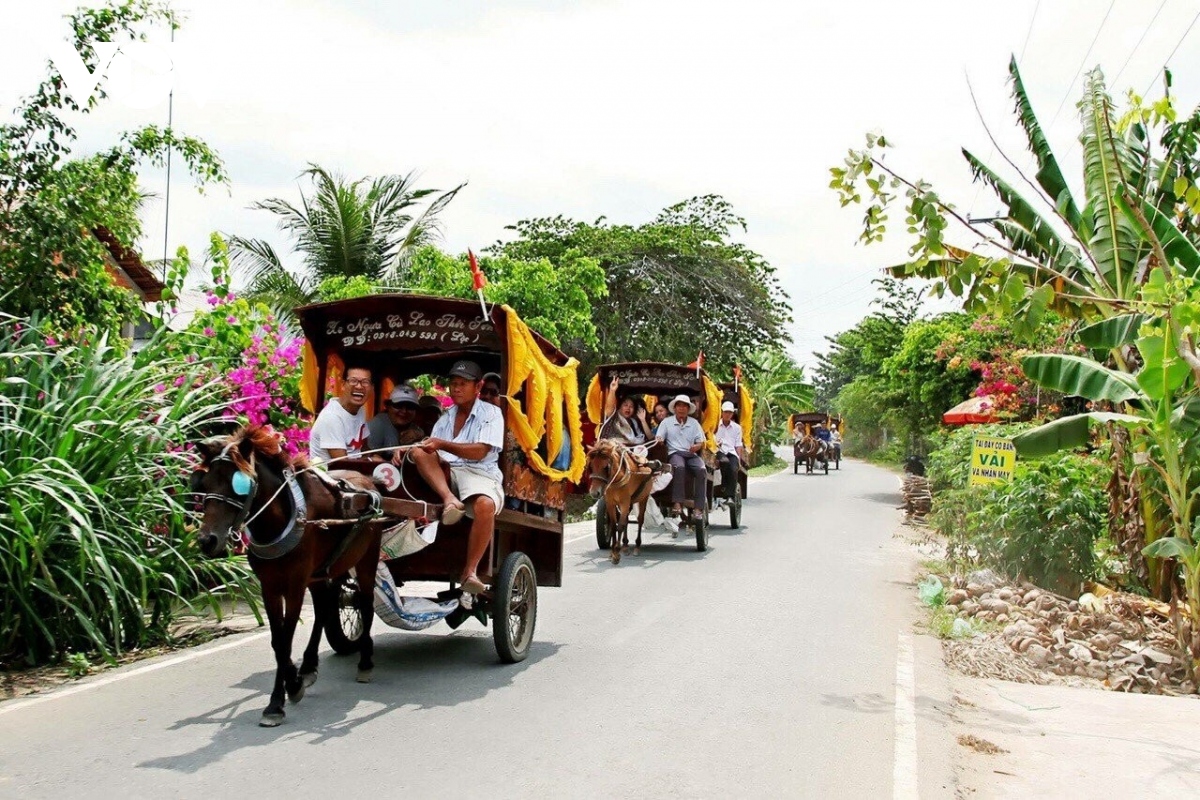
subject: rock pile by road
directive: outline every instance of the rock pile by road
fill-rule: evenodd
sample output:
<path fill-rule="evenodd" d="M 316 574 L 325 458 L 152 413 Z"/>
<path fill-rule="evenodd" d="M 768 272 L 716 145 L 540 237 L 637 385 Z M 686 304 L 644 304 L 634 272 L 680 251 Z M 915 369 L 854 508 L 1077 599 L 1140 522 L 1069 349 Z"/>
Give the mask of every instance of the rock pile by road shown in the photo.
<path fill-rule="evenodd" d="M 976 572 L 946 593 L 945 605 L 956 617 L 977 623 L 973 628 L 984 630 L 962 648 L 983 647 L 995 650 L 1007 649 L 1007 656 L 998 651 L 991 660 L 999 671 L 1010 673 L 989 676 L 1030 681 L 1029 673 L 1093 679 L 1114 690 L 1158 694 L 1195 694 L 1196 687 L 1188 680 L 1182 652 L 1178 649 L 1167 606 L 1130 594 L 1100 590 L 1075 601 L 1029 584 L 1009 585 L 988 571 Z M 966 654 L 959 648 L 960 659 Z"/>

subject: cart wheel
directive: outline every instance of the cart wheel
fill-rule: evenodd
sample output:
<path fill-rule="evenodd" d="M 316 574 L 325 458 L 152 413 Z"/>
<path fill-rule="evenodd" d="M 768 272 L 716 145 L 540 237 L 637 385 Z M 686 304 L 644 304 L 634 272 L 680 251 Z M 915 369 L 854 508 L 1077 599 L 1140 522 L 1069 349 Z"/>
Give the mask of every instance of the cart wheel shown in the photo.
<path fill-rule="evenodd" d="M 520 552 L 512 552 L 505 558 L 498 578 L 492 586 L 493 598 L 492 618 L 494 643 L 501 661 L 505 663 L 516 663 L 526 659 L 533 638 L 537 612 L 537 582 L 534 567 L 529 557 Z"/>
<path fill-rule="evenodd" d="M 705 516 L 697 515 L 693 517 L 693 526 L 695 531 L 696 545 L 696 550 L 700 552 L 705 552 L 707 548 L 707 528 Z"/>
<path fill-rule="evenodd" d="M 735 487 L 734 497 L 730 500 L 729 505 L 730 529 L 739 529 L 742 501 L 742 495 L 740 484 Z"/>
<path fill-rule="evenodd" d="M 609 550 L 611 546 L 612 535 L 609 529 L 609 521 L 607 515 L 606 506 L 602 497 L 596 507 L 596 535 L 597 547 L 601 550 Z"/>
<path fill-rule="evenodd" d="M 362 644 L 363 622 L 361 611 L 354 604 L 357 588 L 356 580 L 348 576 L 344 576 L 333 585 L 334 602 L 333 613 L 327 615 L 324 621 L 324 630 L 327 641 L 337 655 L 347 655 L 359 652 Z"/>
<path fill-rule="evenodd" d="M 798 457 L 794 459 L 793 470 L 793 475 L 798 474 L 799 461 Z"/>
<path fill-rule="evenodd" d="M 824 463 L 824 474 L 827 475 L 829 474 L 829 461 L 827 458 Z"/>

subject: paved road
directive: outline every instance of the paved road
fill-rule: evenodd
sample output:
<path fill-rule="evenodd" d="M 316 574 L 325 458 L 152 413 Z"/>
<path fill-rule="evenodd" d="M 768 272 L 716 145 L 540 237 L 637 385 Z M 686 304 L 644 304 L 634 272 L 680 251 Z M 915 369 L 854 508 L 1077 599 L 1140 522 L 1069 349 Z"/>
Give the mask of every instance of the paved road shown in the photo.
<path fill-rule="evenodd" d="M 318 682 L 277 730 L 257 727 L 272 675 L 267 640 L 226 639 L 153 671 L 143 672 L 35 705 L 0 707 L 0 797 L 297 797 L 368 791 L 374 796 L 463 797 L 889 797 L 907 773 L 894 770 L 895 738 L 908 736 L 897 721 L 898 632 L 908 630 L 913 612 L 907 581 L 909 556 L 895 540 L 897 477 L 855 462 L 838 473 L 810 476 L 785 473 L 752 482 L 741 532 L 715 525 L 708 553 L 696 553 L 688 539 L 656 538 L 643 555 L 613 567 L 596 550 L 587 528 L 572 527 L 563 588 L 542 590 L 536 643 L 526 663 L 498 665 L 489 633 L 471 620 L 456 633 L 403 633 L 385 628 L 377 640 L 374 684 L 354 684 L 354 660 L 325 656 Z"/>

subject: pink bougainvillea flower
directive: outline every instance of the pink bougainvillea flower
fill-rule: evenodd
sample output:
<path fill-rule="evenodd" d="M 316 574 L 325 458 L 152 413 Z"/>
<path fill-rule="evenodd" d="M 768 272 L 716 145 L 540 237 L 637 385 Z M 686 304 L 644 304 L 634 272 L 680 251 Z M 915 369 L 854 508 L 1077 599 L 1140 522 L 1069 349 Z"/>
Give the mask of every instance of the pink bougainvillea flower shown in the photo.
<path fill-rule="evenodd" d="M 226 319 L 226 323 L 233 325 L 238 323 L 237 317 L 233 315 L 229 315 Z"/>
<path fill-rule="evenodd" d="M 216 333 L 214 329 L 210 326 L 203 328 L 203 335 L 210 338 L 215 337 Z"/>
<path fill-rule="evenodd" d="M 157 383 L 153 388 L 154 392 L 161 393 L 165 392 L 166 388 L 165 384 L 161 383 Z"/>
<path fill-rule="evenodd" d="M 175 379 L 174 384 L 176 388 L 183 386 L 186 381 L 186 376 L 181 375 Z"/>
<path fill-rule="evenodd" d="M 44 343 L 48 346 L 53 347 L 57 346 L 59 343 L 55 337 L 51 336 L 47 336 Z"/>

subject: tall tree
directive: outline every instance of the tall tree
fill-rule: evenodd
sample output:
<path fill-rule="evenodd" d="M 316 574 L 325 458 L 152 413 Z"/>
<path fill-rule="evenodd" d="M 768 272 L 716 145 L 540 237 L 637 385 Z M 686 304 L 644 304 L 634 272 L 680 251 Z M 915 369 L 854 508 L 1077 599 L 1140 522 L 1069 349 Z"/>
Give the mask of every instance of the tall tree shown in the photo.
<path fill-rule="evenodd" d="M 328 278 L 364 278 L 373 282 L 398 285 L 415 250 L 433 239 L 439 231 L 439 215 L 465 184 L 439 194 L 437 189 L 417 189 L 413 173 L 350 181 L 312 163 L 300 176 L 310 179 L 314 190 L 306 195 L 302 190 L 299 207 L 280 197 L 257 202 L 252 207 L 275 214 L 280 229 L 290 236 L 298 262 L 287 266 L 271 245 L 265 241 L 234 236 L 229 238 L 233 264 L 249 278 L 248 296 L 266 302 L 282 314 L 318 298 L 320 284 Z M 421 202 L 432 197 L 428 204 L 418 212 Z"/>
<path fill-rule="evenodd" d="M 651 222 L 638 226 L 608 224 L 603 217 L 590 224 L 559 217 L 522 220 L 509 228 L 518 234 L 514 241 L 492 245 L 491 252 L 523 260 L 549 259 L 553 264 L 579 255 L 597 259 L 604 270 L 608 292 L 607 302 L 597 305 L 593 316 L 598 342 L 583 359 L 588 368 L 604 362 L 628 360 L 657 360 L 690 363 L 702 349 L 712 368 L 725 373 L 760 349 L 785 343 L 790 310 L 772 266 L 759 254 L 732 239 L 734 233 L 747 227 L 729 203 L 715 194 L 691 199 L 664 209 Z"/>
<path fill-rule="evenodd" d="M 63 79 L 52 63 L 47 66 L 48 76 L 14 111 L 15 122 L 0 125 L 0 281 L 4 311 L 18 315 L 38 315 L 50 333 L 68 336 L 88 327 L 114 334 L 140 311 L 132 294 L 115 284 L 107 269 L 108 252 L 94 233 L 102 227 L 124 246 L 133 247 L 142 234 L 138 213 L 142 197 L 136 172 L 143 163 L 161 165 L 169 149 L 179 155 L 198 184 L 227 181 L 221 160 L 203 141 L 150 125 L 121 135 L 117 144 L 86 158 L 71 158 L 78 135 L 69 115 L 91 113 L 105 97 L 102 80 L 94 96 L 82 102 L 65 91 Z M 164 4 L 141 0 L 76 11 L 69 19 L 71 42 L 88 69 L 101 73 L 94 43 L 133 37 L 142 39 L 154 24 L 178 25 L 178 19 Z"/>

